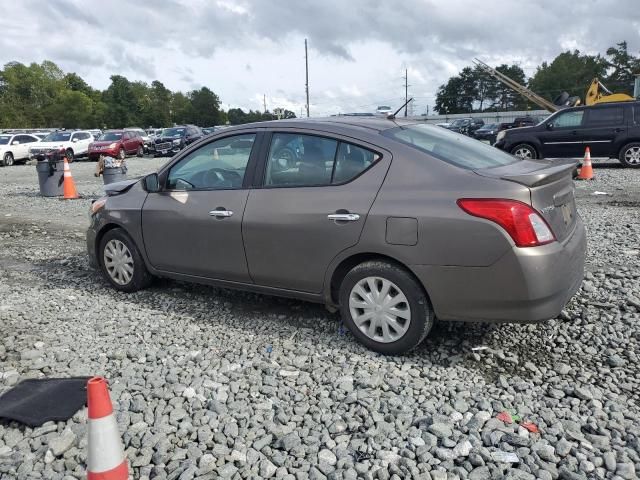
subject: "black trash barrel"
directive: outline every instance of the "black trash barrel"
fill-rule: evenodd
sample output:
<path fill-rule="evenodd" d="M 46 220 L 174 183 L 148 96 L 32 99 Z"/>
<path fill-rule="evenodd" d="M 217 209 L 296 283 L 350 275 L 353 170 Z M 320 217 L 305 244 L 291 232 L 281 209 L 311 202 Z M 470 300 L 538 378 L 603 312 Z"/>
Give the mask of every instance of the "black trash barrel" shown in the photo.
<path fill-rule="evenodd" d="M 105 167 L 103 173 L 103 181 L 105 185 L 108 184 L 124 180 L 126 180 L 126 171 L 127 171 L 126 167 Z"/>
<path fill-rule="evenodd" d="M 47 197 L 63 196 L 63 184 L 64 162 L 56 159 L 44 159 L 37 161 L 36 168 L 38 176 L 39 186 L 41 195 Z"/>

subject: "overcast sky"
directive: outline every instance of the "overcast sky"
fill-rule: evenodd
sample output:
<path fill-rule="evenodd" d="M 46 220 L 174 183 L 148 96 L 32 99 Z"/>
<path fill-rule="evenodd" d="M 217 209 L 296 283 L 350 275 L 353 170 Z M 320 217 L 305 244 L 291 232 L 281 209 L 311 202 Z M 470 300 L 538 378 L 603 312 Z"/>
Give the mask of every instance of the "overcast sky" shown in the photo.
<path fill-rule="evenodd" d="M 147 82 L 157 79 L 173 90 L 187 90 L 207 86 L 219 95 L 225 108 L 262 109 L 263 95 L 267 97 L 267 108 L 286 107 L 299 114 L 304 104 L 304 37 L 309 41 L 311 115 L 373 110 L 379 105 L 400 106 L 404 97 L 404 68 L 408 69 L 410 96 L 416 97 L 415 114 L 432 108 L 437 87 L 477 57 L 492 65 L 517 61 L 529 77 L 535 72 L 535 66 L 569 48 L 596 54 L 625 39 L 636 56 L 640 49 L 640 0 L 586 0 L 566 2 L 557 0 L 491 0 L 477 1 L 445 0 L 119 0 L 87 1 L 77 0 L 1 1 L 3 15 L 0 19 L 0 62 L 19 61 L 25 63 L 52 60 L 66 71 L 75 71 L 96 88 L 106 88 L 112 73 Z"/>

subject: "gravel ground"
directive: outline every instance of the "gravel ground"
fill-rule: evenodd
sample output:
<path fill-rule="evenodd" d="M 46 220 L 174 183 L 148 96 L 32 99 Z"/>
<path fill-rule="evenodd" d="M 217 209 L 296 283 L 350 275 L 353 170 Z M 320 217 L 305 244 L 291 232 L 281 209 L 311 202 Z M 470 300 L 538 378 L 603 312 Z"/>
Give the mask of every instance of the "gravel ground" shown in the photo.
<path fill-rule="evenodd" d="M 338 317 L 313 304 L 162 280 L 146 291 L 128 295 L 111 290 L 96 272 L 89 268 L 83 244 L 89 198 L 68 202 L 38 197 L 34 166 L 0 168 L 0 394 L 25 378 L 102 374 L 108 378 L 133 478 L 186 479 L 240 478 L 333 479 L 579 479 L 594 478 L 633 479 L 640 475 L 639 359 L 640 323 L 640 171 L 625 170 L 612 163 L 596 165 L 596 180 L 577 184 L 578 205 L 589 231 L 588 274 L 582 289 L 558 318 L 539 325 L 500 325 L 438 324 L 421 347 L 406 357 L 384 357 L 361 348 L 340 326 Z M 84 409 L 67 422 L 49 423 L 33 430 L 12 422 L 0 423 L 0 478 L 84 478 L 86 457 L 86 413 Z M 82 196 L 99 196 L 102 187 L 92 175 L 94 164 L 74 163 L 71 168 Z M 539 426 L 539 434 L 495 418 L 505 410 Z M 140 174 L 158 167 L 164 159 L 130 159 L 130 174 Z"/>

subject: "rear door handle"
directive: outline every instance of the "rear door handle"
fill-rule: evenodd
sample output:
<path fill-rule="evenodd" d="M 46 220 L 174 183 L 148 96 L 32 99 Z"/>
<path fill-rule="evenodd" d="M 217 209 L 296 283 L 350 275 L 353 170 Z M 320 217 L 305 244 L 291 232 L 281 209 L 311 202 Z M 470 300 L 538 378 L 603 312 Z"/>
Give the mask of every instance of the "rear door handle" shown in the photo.
<path fill-rule="evenodd" d="M 334 221 L 348 221 L 350 222 L 357 221 L 361 218 L 359 214 L 349 213 L 342 213 L 340 214 L 331 214 L 327 215 L 327 219 Z"/>
<path fill-rule="evenodd" d="M 227 218 L 232 216 L 233 215 L 233 211 L 227 210 L 213 210 L 209 212 L 209 215 L 214 217 L 221 218 Z"/>

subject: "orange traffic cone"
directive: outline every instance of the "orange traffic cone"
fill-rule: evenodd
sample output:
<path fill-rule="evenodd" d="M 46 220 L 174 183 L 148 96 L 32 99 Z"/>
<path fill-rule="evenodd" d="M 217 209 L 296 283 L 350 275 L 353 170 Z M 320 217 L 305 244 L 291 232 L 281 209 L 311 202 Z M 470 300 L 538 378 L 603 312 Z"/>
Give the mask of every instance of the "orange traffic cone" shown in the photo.
<path fill-rule="evenodd" d="M 106 380 L 102 377 L 92 377 L 87 384 L 88 431 L 87 480 L 128 480 L 128 465 L 124 453 L 123 447 L 108 390 Z"/>
<path fill-rule="evenodd" d="M 594 178 L 593 170 L 592 165 L 590 153 L 590 149 L 587 145 L 585 152 L 585 156 L 577 179 L 582 180 L 590 180 Z"/>
<path fill-rule="evenodd" d="M 70 169 L 69 164 L 66 157 L 64 157 L 64 162 L 63 185 L 63 199 L 75 199 L 79 198 L 79 197 Z"/>

